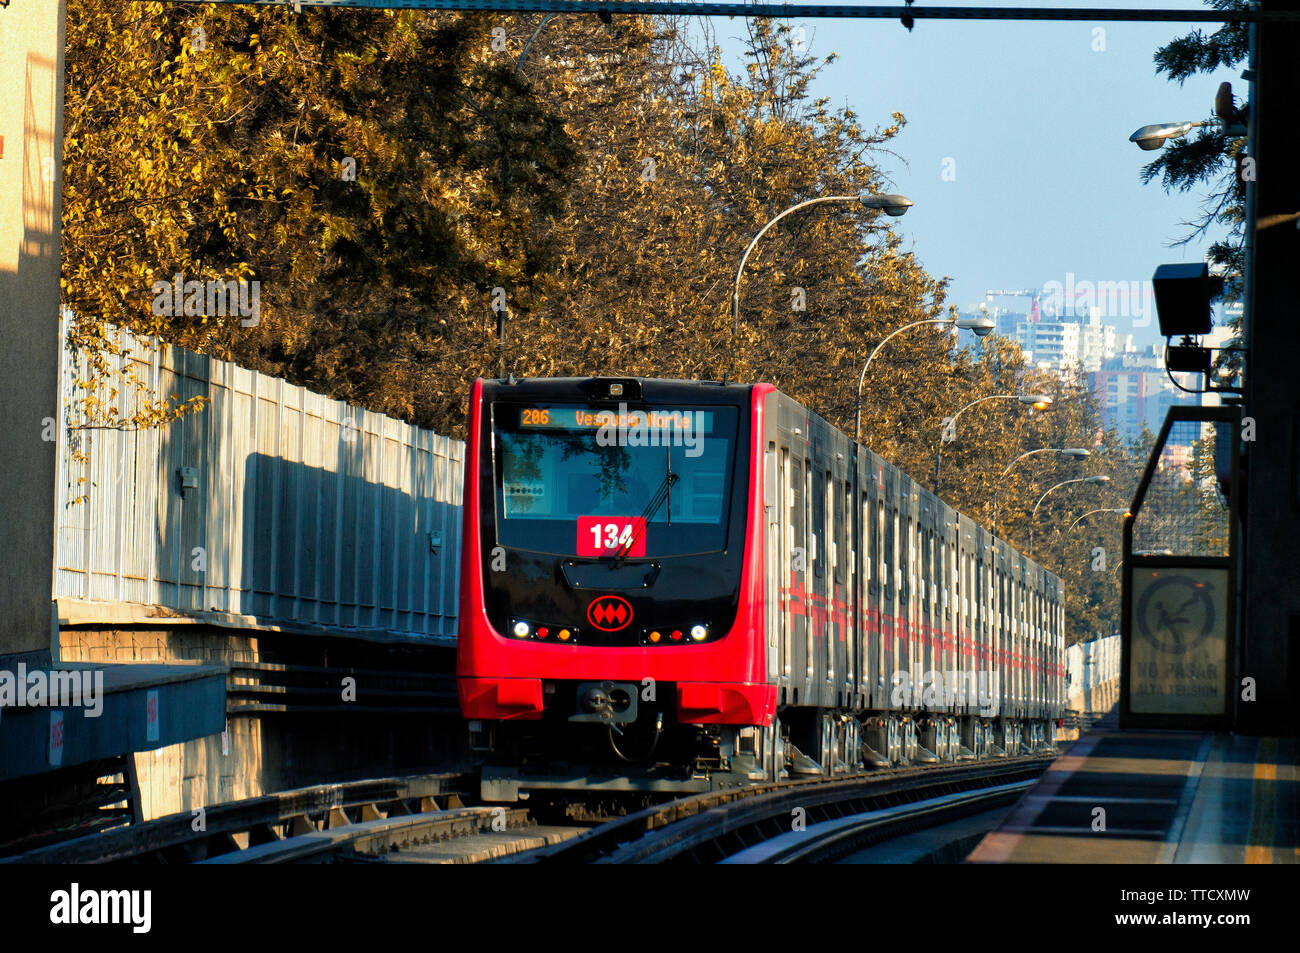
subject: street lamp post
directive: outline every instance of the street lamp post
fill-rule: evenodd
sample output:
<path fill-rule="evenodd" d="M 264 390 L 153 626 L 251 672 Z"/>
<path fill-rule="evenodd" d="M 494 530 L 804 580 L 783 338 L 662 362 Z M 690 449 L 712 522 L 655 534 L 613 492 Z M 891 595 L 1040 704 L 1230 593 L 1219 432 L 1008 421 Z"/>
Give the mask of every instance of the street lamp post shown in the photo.
<path fill-rule="evenodd" d="M 1249 130 L 1246 122 L 1248 118 L 1246 111 L 1236 106 L 1231 84 L 1226 82 L 1220 84 L 1213 106 L 1215 116 L 1214 120 L 1172 122 L 1151 124 L 1141 127 L 1130 136 L 1130 141 L 1146 152 L 1160 149 L 1167 141 L 1181 138 L 1194 128 L 1218 125 L 1225 135 L 1240 138 L 1248 135 Z"/>
<path fill-rule="evenodd" d="M 869 356 L 861 371 L 857 391 L 855 421 L 855 444 L 860 443 L 860 426 L 862 390 L 866 372 L 872 361 L 888 341 L 901 332 L 920 326 L 930 324 L 942 324 L 961 330 L 971 330 L 981 338 L 994 330 L 995 322 L 985 314 L 971 318 L 946 318 L 924 319 L 912 322 L 896 329 L 879 342 Z"/>
<path fill-rule="evenodd" d="M 1169 140 L 1182 138 L 1188 132 L 1195 128 L 1207 126 L 1210 122 L 1202 121 L 1184 121 L 1180 122 L 1162 123 L 1145 125 L 1134 132 L 1128 139 L 1144 151 L 1153 151 L 1161 148 Z"/>
<path fill-rule="evenodd" d="M 953 426 L 955 435 L 955 425 L 958 418 L 967 410 L 986 401 L 1005 399 L 1010 400 L 1016 400 L 1023 404 L 1031 405 L 1037 409 L 1045 409 L 1054 401 L 1051 396 L 1044 394 L 998 394 L 986 396 L 972 401 L 961 408 L 951 417 L 947 421 L 941 432 L 936 458 L 936 464 L 934 480 L 936 494 L 938 490 L 938 485 L 941 469 L 942 448 L 945 441 L 945 433 L 948 425 Z"/>
<path fill-rule="evenodd" d="M 1062 543 L 1062 562 L 1064 563 L 1066 553 L 1065 552 L 1068 542 L 1068 535 L 1081 521 L 1090 516 L 1099 513 L 1114 513 L 1123 514 L 1126 518 L 1130 512 L 1124 508 L 1099 508 L 1085 512 L 1074 520 L 1067 529 L 1064 535 Z"/>
<path fill-rule="evenodd" d="M 994 507 L 992 529 L 996 535 L 997 529 L 997 517 L 999 510 L 999 496 L 1001 483 L 1015 465 L 1021 460 L 1039 453 L 1050 452 L 1068 456 L 1074 459 L 1083 459 L 1089 457 L 1091 453 L 1087 448 L 1055 448 L 1045 447 L 1027 451 L 1014 458 L 1001 473 L 998 484 L 994 490 Z"/>
<path fill-rule="evenodd" d="M 892 217 L 900 217 L 914 204 L 908 197 L 895 194 L 878 195 L 866 192 L 855 195 L 824 196 L 803 201 L 784 210 L 768 221 L 750 242 L 743 255 L 737 270 L 733 287 L 732 304 L 733 319 L 732 334 L 732 362 L 735 357 L 735 342 L 739 327 L 740 307 L 740 283 L 744 267 L 750 255 L 762 236 L 780 220 L 798 210 L 817 204 L 831 202 L 858 202 L 864 207 L 883 211 Z"/>
<path fill-rule="evenodd" d="M 1067 535 L 1080 522 L 1088 516 L 1098 513 L 1118 513 L 1127 516 L 1129 511 L 1123 508 L 1098 508 L 1086 512 L 1074 520 L 1067 529 Z"/>
<path fill-rule="evenodd" d="M 1042 503 L 1050 493 L 1063 486 L 1080 483 L 1099 485 L 1110 482 L 1110 477 L 1106 475 L 1096 475 L 1063 481 L 1051 487 L 1040 496 L 1033 509 L 1030 521 L 1028 555 L 1033 556 L 1033 538 L 1037 512 Z"/>

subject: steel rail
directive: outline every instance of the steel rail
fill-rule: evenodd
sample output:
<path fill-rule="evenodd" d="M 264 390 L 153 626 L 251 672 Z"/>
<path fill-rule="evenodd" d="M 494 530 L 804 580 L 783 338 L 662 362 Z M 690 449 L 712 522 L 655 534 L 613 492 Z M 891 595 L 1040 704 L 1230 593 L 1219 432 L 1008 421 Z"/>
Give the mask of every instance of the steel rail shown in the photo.
<path fill-rule="evenodd" d="M 601 825 L 562 844 L 530 851 L 506 861 L 515 863 L 586 862 L 651 863 L 671 859 L 728 836 L 753 837 L 742 848 L 787 830 L 792 808 L 801 807 L 811 815 L 823 810 L 842 814 L 859 812 L 838 810 L 837 806 L 868 798 L 895 798 L 894 803 L 919 800 L 919 794 L 938 785 L 959 786 L 1006 778 L 1019 772 L 1041 773 L 1056 756 L 1055 751 L 1049 755 L 1032 755 L 976 766 L 925 766 L 887 772 L 867 772 L 836 777 L 765 783 L 696 795 L 651 807 Z M 747 833 L 766 824 L 769 830 L 761 836 Z M 773 819 L 782 817 L 782 826 L 771 830 Z"/>
<path fill-rule="evenodd" d="M 1037 782 L 1034 778 L 997 785 L 991 788 L 956 792 L 918 802 L 877 809 L 811 825 L 800 831 L 791 831 L 725 858 L 719 863 L 730 864 L 816 862 L 840 855 L 866 844 L 876 844 L 919 829 L 937 826 L 967 815 L 1016 801 Z"/>
<path fill-rule="evenodd" d="M 892 783 L 810 791 L 788 790 L 711 810 L 618 849 L 599 863 L 661 863 L 684 859 L 720 860 L 744 848 L 790 831 L 794 810 L 802 809 L 805 823 L 867 812 L 904 803 L 914 803 L 1000 782 L 1030 780 L 1046 769 L 1049 759 L 1039 758 L 1037 764 L 1000 765 L 955 771 L 927 771 L 920 777 L 894 779 Z"/>

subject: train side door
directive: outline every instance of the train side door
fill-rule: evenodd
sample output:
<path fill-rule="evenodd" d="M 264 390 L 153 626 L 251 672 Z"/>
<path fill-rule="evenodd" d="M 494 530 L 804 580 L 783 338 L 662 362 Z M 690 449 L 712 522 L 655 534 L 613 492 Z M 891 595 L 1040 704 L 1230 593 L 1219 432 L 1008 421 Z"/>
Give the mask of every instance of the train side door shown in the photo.
<path fill-rule="evenodd" d="M 783 558 L 785 553 L 781 534 L 782 513 L 780 505 L 781 487 L 780 476 L 777 471 L 777 457 L 775 443 L 769 443 L 764 456 L 765 560 L 765 632 L 766 673 L 769 682 L 776 682 L 780 668 L 780 629 L 783 615 L 781 600 Z"/>

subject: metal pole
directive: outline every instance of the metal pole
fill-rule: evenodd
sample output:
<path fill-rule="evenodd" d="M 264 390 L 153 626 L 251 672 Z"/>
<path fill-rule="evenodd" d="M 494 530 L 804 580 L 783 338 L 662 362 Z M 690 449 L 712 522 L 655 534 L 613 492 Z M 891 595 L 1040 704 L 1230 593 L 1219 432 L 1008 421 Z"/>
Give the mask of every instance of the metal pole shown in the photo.
<path fill-rule="evenodd" d="M 925 324 L 956 324 L 952 318 L 942 318 L 940 319 L 924 319 L 913 322 L 898 328 L 882 339 L 869 356 L 861 371 L 857 391 L 855 429 L 855 443 L 860 443 L 860 425 L 862 390 L 866 372 L 872 361 L 887 342 L 901 332 Z"/>
<path fill-rule="evenodd" d="M 1029 530 L 1029 544 L 1027 554 L 1032 557 L 1033 549 L 1033 540 L 1036 517 L 1037 512 L 1043 501 L 1050 493 L 1057 489 L 1066 485 L 1087 481 L 1088 477 L 1084 477 L 1063 481 L 1053 486 L 1043 493 L 1036 503 L 1031 514 L 1031 520 Z"/>
<path fill-rule="evenodd" d="M 1300 729 L 1294 698 L 1300 683 L 1300 593 L 1293 576 L 1300 552 L 1300 473 L 1294 448 L 1300 392 L 1300 343 L 1292 320 L 1297 260 L 1300 256 L 1300 229 L 1280 227 L 1259 230 L 1257 217 L 1247 222 L 1249 294 L 1245 322 L 1247 355 L 1244 415 L 1253 418 L 1260 438 L 1241 443 L 1247 466 L 1233 475 L 1234 484 L 1245 476 L 1240 568 L 1243 599 L 1239 637 L 1240 668 L 1236 675 L 1256 678 L 1257 701 L 1238 704 L 1238 728 L 1247 733 L 1272 734 Z M 1293 67 L 1300 31 L 1294 24 L 1277 23 L 1258 29 L 1256 75 L 1251 94 L 1250 146 L 1258 175 L 1248 191 L 1248 207 L 1254 215 L 1291 212 L 1300 207 L 1300 184 L 1292 173 L 1270 174 L 1264 170 L 1292 169 L 1300 146 L 1300 135 L 1293 118 L 1295 103 L 1300 96 L 1300 73 Z M 1300 0 L 1266 0 L 1262 9 L 1275 13 L 1300 13 Z"/>
<path fill-rule="evenodd" d="M 750 242 L 743 255 L 737 270 L 733 286 L 732 305 L 733 321 L 731 337 L 731 363 L 727 376 L 730 377 L 730 370 L 734 368 L 735 354 L 740 312 L 740 283 L 744 266 L 757 243 L 768 230 L 784 217 L 796 211 L 814 204 L 829 202 L 861 201 L 860 196 L 829 196 L 810 199 L 785 209 L 766 223 Z"/>
<path fill-rule="evenodd" d="M 1002 472 L 1001 477 L 1005 478 L 1016 463 L 1025 458 L 1036 453 L 1047 452 L 1052 452 L 1064 454 L 1065 450 L 1058 448 L 1045 447 L 1047 448 L 1037 448 L 1023 453 L 1012 460 Z M 995 535 L 997 531 L 998 497 L 1000 490 L 1000 486 L 995 486 L 994 497 L 994 507 L 993 524 L 992 528 Z"/>
<path fill-rule="evenodd" d="M 1020 399 L 1021 395 L 1014 394 L 1004 395 L 991 395 L 974 400 L 964 406 L 948 420 L 953 425 L 955 438 L 955 424 L 960 415 L 972 407 L 983 402 L 996 399 Z M 939 491 L 939 481 L 941 466 L 942 449 L 944 441 L 942 428 L 937 452 L 934 482 L 935 487 L 934 491 L 937 495 Z"/>
<path fill-rule="evenodd" d="M 1066 559 L 1066 553 L 1068 546 L 1068 536 L 1075 526 L 1084 519 L 1093 514 L 1106 512 L 1111 513 L 1124 513 L 1128 511 L 1122 509 L 1108 508 L 1099 508 L 1087 512 L 1076 518 L 1067 529 L 1062 539 L 1061 561 L 1063 566 Z"/>
<path fill-rule="evenodd" d="M 826 18 L 841 19 L 928 19 L 1005 21 L 1170 22 L 1207 23 L 1245 22 L 1282 23 L 1299 20 L 1296 13 L 1278 9 L 1276 2 L 1266 11 L 1255 10 L 1056 7 L 956 6 L 902 7 L 897 1 L 887 4 L 830 4 L 763 2 L 748 4 L 712 0 L 679 0 L 673 4 L 673 14 L 684 16 L 735 16 L 792 19 Z M 305 7 L 350 7 L 392 9 L 461 10 L 524 12 L 608 13 L 618 15 L 659 15 L 664 5 L 656 0 L 610 0 L 595 5 L 588 0 L 292 0 L 293 4 Z M 285 0 L 214 0 L 221 3 L 248 3 L 256 5 L 285 5 Z M 172 2 L 215 2 L 211 0 L 172 0 Z"/>

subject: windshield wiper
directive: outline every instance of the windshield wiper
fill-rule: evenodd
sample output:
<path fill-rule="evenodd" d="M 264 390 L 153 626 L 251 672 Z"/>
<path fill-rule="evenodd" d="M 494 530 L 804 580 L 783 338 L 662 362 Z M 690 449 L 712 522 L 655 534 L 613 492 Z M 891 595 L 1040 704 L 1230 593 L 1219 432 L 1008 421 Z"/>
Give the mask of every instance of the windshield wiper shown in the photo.
<path fill-rule="evenodd" d="M 679 475 L 669 469 L 665 477 L 656 490 L 651 499 L 634 525 L 633 532 L 626 542 L 619 547 L 613 558 L 611 569 L 618 569 L 624 562 L 651 519 L 656 515 L 659 509 L 670 496 L 672 486 L 679 480 Z"/>

